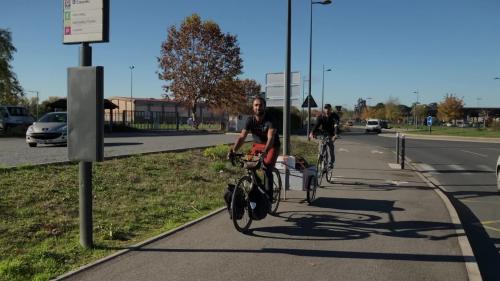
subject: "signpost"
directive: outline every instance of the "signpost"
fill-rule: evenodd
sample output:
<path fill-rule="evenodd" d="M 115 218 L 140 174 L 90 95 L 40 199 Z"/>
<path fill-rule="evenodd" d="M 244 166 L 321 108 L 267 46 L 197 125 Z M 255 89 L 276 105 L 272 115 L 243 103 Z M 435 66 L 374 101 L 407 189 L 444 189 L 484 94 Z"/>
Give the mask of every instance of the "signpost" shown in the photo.
<path fill-rule="evenodd" d="M 428 116 L 427 119 L 427 125 L 429 128 L 429 132 L 431 135 L 432 129 L 431 130 L 432 126 L 433 119 L 432 121 L 432 116 Z"/>
<path fill-rule="evenodd" d="M 85 42 L 90 43 L 109 42 L 109 0 L 63 0 L 63 17 L 64 21 L 63 42 L 65 44 L 79 44 Z"/>
<path fill-rule="evenodd" d="M 68 159 L 79 161 L 79 207 L 80 229 L 80 244 L 86 248 L 91 248 L 93 244 L 92 199 L 92 161 L 103 161 L 103 139 L 104 117 L 103 86 L 104 80 L 103 75 L 104 67 L 92 67 L 92 49 L 89 43 L 109 42 L 109 0 L 63 0 L 63 44 L 81 44 L 80 51 L 80 68 L 68 68 Z"/>

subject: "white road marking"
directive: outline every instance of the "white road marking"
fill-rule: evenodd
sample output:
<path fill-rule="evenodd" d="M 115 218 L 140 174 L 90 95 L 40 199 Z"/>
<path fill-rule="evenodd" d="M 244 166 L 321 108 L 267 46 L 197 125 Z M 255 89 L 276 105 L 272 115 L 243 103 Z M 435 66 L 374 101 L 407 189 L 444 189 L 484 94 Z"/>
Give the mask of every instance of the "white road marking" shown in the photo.
<path fill-rule="evenodd" d="M 348 152 L 350 151 L 344 148 L 341 148 L 337 151 L 342 152 Z"/>
<path fill-rule="evenodd" d="M 488 157 L 487 155 L 474 152 L 466 150 L 460 150 L 463 152 L 469 153 L 475 155 L 487 158 Z"/>
<path fill-rule="evenodd" d="M 403 184 L 408 184 L 408 182 L 404 181 L 398 181 L 390 180 L 385 181 L 394 185 L 399 186 Z"/>
<path fill-rule="evenodd" d="M 392 169 L 396 169 L 400 170 L 401 169 L 401 165 L 396 163 L 388 163 L 389 167 Z"/>
<path fill-rule="evenodd" d="M 422 172 L 435 172 L 436 170 L 436 169 L 429 165 L 424 163 L 418 163 L 420 164 L 416 164 L 418 170 Z"/>
<path fill-rule="evenodd" d="M 372 150 L 371 153 L 374 154 L 382 154 L 385 153 L 377 150 L 376 150 Z"/>
<path fill-rule="evenodd" d="M 469 172 L 465 172 L 467 169 L 460 165 L 453 164 L 451 165 L 447 165 L 447 168 L 448 166 L 450 170 L 462 171 L 464 171 L 459 174 L 466 175 L 473 175 L 473 173 Z"/>
<path fill-rule="evenodd" d="M 494 168 L 487 165 L 481 164 L 483 165 L 477 165 L 478 168 L 483 171 L 490 172 L 495 172 Z"/>

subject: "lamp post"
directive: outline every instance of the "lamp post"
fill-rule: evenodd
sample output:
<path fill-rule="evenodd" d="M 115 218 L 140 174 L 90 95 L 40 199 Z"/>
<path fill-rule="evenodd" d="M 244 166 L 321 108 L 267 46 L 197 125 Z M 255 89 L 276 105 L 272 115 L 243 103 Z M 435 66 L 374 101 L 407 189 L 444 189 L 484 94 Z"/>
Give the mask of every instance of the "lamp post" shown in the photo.
<path fill-rule="evenodd" d="M 321 105 L 321 109 L 323 109 L 324 103 L 324 76 L 325 72 L 331 71 L 332 70 L 331 68 L 325 69 L 325 65 L 323 65 L 322 70 L 323 68 L 322 75 L 322 96 Z"/>
<path fill-rule="evenodd" d="M 36 99 L 36 120 L 40 119 L 39 118 L 39 91 L 33 90 L 27 90 L 26 92 L 36 93 L 37 98 Z"/>
<path fill-rule="evenodd" d="M 313 8 L 313 4 L 316 4 L 327 5 L 332 3 L 332 0 L 314 1 L 311 0 L 310 5 L 310 28 L 309 57 L 309 79 L 308 92 L 308 96 L 312 96 L 311 93 L 311 88 L 312 64 L 312 19 L 313 14 L 312 12 Z M 310 129 L 311 112 L 311 108 L 310 103 L 311 97 L 308 97 L 309 102 L 308 103 L 308 120 L 307 131 L 308 141 L 311 127 Z"/>
<path fill-rule="evenodd" d="M 416 94 L 416 102 L 414 108 L 414 120 L 416 128 L 417 129 L 418 129 L 417 112 L 417 106 L 419 102 L 419 93 L 417 89 L 417 91 L 412 92 Z"/>
<path fill-rule="evenodd" d="M 136 67 L 133 65 L 131 66 L 129 66 L 130 72 L 130 96 L 132 100 L 133 97 L 133 93 L 132 95 L 133 87 L 133 69 Z"/>

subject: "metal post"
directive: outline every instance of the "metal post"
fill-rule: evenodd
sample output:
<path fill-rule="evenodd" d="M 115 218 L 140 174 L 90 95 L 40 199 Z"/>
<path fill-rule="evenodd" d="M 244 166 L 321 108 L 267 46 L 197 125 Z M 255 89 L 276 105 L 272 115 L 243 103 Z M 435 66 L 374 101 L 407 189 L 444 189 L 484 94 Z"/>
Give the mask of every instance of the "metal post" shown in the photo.
<path fill-rule="evenodd" d="M 91 248 L 93 245 L 93 235 L 92 212 L 92 162 L 81 161 L 79 164 L 79 207 L 80 229 L 80 244 L 86 248 Z M 92 49 L 89 45 L 89 43 L 82 43 L 80 50 L 80 66 L 92 66 Z"/>
<path fill-rule="evenodd" d="M 136 67 L 132 65 L 133 66 L 128 67 L 130 68 L 130 95 L 132 101 L 133 95 L 133 69 Z"/>
<path fill-rule="evenodd" d="M 322 92 L 321 105 L 321 109 L 323 109 L 324 105 L 324 77 L 325 73 L 324 64 L 322 66 Z"/>
<path fill-rule="evenodd" d="M 401 144 L 402 145 L 401 152 L 401 169 L 405 169 L 405 135 L 402 135 Z"/>
<path fill-rule="evenodd" d="M 312 14 L 313 5 L 312 0 L 310 2 L 310 29 L 309 56 L 309 66 L 308 97 L 308 113 L 307 132 L 307 136 L 308 140 L 310 140 L 309 135 L 310 135 L 311 125 L 311 106 L 310 102 L 312 95 L 311 89 L 312 81 L 312 29 L 312 20 L 313 12 Z"/>
<path fill-rule="evenodd" d="M 291 81 L 291 15 L 291 0 L 288 0 L 287 26 L 286 47 L 286 58 L 285 81 L 285 94 L 283 116 L 283 130 L 284 140 L 283 155 L 287 156 L 290 155 L 290 132 L 291 128 L 290 119 L 290 103 Z M 285 190 L 289 189 L 289 172 L 286 168 L 285 179 Z"/>
<path fill-rule="evenodd" d="M 400 162 L 399 158 L 400 156 L 400 135 L 398 131 L 396 134 L 396 156 L 397 164 L 401 163 Z"/>
<path fill-rule="evenodd" d="M 36 107 L 36 116 L 38 122 L 39 116 L 39 91 L 36 91 L 37 96 Z"/>

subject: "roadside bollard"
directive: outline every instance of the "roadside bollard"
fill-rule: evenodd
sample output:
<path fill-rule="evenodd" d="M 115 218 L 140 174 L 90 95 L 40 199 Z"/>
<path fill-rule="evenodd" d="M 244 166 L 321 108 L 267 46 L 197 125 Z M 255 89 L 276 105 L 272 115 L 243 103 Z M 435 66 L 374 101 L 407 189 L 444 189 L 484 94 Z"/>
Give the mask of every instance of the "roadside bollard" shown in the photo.
<path fill-rule="evenodd" d="M 400 155 L 400 134 L 398 131 L 396 134 L 396 160 L 397 162 L 395 163 L 399 164 L 400 163 L 399 159 Z"/>
<path fill-rule="evenodd" d="M 401 169 L 405 169 L 405 164 L 404 166 L 405 162 L 405 135 L 402 135 L 401 144 Z"/>

